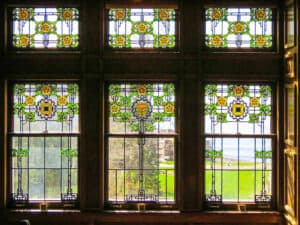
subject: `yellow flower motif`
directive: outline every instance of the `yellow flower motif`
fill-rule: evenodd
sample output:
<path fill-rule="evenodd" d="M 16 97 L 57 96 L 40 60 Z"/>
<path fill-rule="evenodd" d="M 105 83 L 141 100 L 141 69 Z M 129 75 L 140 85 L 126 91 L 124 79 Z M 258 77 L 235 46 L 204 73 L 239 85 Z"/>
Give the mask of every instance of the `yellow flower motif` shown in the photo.
<path fill-rule="evenodd" d="M 258 107 L 260 104 L 259 98 L 257 97 L 254 97 L 250 98 L 250 106 L 253 107 Z"/>
<path fill-rule="evenodd" d="M 221 19 L 222 15 L 222 11 L 219 9 L 215 9 L 212 11 L 212 15 L 211 16 L 213 20 L 217 20 Z"/>
<path fill-rule="evenodd" d="M 117 38 L 116 36 L 115 42 L 117 46 L 125 46 L 125 42 L 126 42 L 125 38 L 122 36 L 118 36 Z"/>
<path fill-rule="evenodd" d="M 70 46 L 71 45 L 73 40 L 72 37 L 68 36 L 64 36 L 62 40 L 64 46 Z"/>
<path fill-rule="evenodd" d="M 160 47 L 161 46 L 167 46 L 169 42 L 169 38 L 167 36 L 163 36 L 159 38 Z"/>
<path fill-rule="evenodd" d="M 116 20 L 124 20 L 126 15 L 125 12 L 125 10 L 121 9 L 117 10 L 115 13 L 115 17 L 114 15 L 115 19 Z"/>
<path fill-rule="evenodd" d="M 173 114 L 175 110 L 175 106 L 174 105 L 170 103 L 166 103 L 164 107 L 164 109 L 165 113 L 169 114 Z"/>
<path fill-rule="evenodd" d="M 257 10 L 256 11 L 256 19 L 260 20 L 264 20 L 266 18 L 266 14 L 264 10 L 260 9 L 259 9 Z"/>
<path fill-rule="evenodd" d="M 139 85 L 137 88 L 137 90 L 138 94 L 144 96 L 145 94 L 146 96 L 147 90 L 146 86 L 142 85 Z"/>
<path fill-rule="evenodd" d="M 216 47 L 220 47 L 222 45 L 223 41 L 221 37 L 219 36 L 214 36 L 211 41 L 213 46 Z"/>
<path fill-rule="evenodd" d="M 22 47 L 27 47 L 29 44 L 29 40 L 28 36 L 24 35 L 20 37 L 19 42 Z"/>
<path fill-rule="evenodd" d="M 259 47 L 263 47 L 266 43 L 266 39 L 262 36 L 258 36 L 255 41 L 256 45 Z"/>
<path fill-rule="evenodd" d="M 57 104 L 61 106 L 65 106 L 68 102 L 67 97 L 65 96 L 60 96 L 59 98 L 58 96 L 57 103 Z"/>
<path fill-rule="evenodd" d="M 120 111 L 120 106 L 116 104 L 112 104 L 110 107 L 110 112 L 113 114 L 119 113 Z"/>
<path fill-rule="evenodd" d="M 52 90 L 50 86 L 48 85 L 44 85 L 43 87 L 42 85 L 41 91 L 42 95 L 46 96 L 51 94 Z"/>
<path fill-rule="evenodd" d="M 43 23 L 40 27 L 40 31 L 44 33 L 47 33 L 51 31 L 51 27 L 49 23 Z"/>
<path fill-rule="evenodd" d="M 219 96 L 217 99 L 217 105 L 220 106 L 226 106 L 227 104 L 227 98 L 222 96 Z"/>
<path fill-rule="evenodd" d="M 244 90 L 242 86 L 234 86 L 233 91 L 234 96 L 239 97 L 243 96 L 244 92 Z"/>
<path fill-rule="evenodd" d="M 236 103 L 234 104 L 233 104 L 231 109 L 232 115 L 234 115 L 236 117 L 240 117 L 244 116 L 245 112 L 245 106 L 244 104 Z"/>
<path fill-rule="evenodd" d="M 27 9 L 21 9 L 18 15 L 19 19 L 22 20 L 27 20 L 29 17 L 29 13 Z"/>
<path fill-rule="evenodd" d="M 143 102 L 138 103 L 136 105 L 137 113 L 139 117 L 146 117 L 148 110 L 148 104 Z"/>
<path fill-rule="evenodd" d="M 71 20 L 73 16 L 73 14 L 71 10 L 67 9 L 66 8 L 63 12 L 62 17 L 63 15 L 63 19 L 67 20 Z"/>
<path fill-rule="evenodd" d="M 137 31 L 140 33 L 145 33 L 147 30 L 147 25 L 144 23 L 139 23 L 137 27 Z"/>
<path fill-rule="evenodd" d="M 167 10 L 162 10 L 164 9 L 160 10 L 159 16 L 160 20 L 165 20 L 169 19 L 169 14 Z"/>
<path fill-rule="evenodd" d="M 234 33 L 240 33 L 244 32 L 245 29 L 243 24 L 238 22 L 234 24 L 233 29 Z"/>
<path fill-rule="evenodd" d="M 42 117 L 52 117 L 54 113 L 53 108 L 54 110 L 53 104 L 50 102 L 46 102 L 44 101 L 40 103 L 39 108 L 39 112 Z"/>
<path fill-rule="evenodd" d="M 36 105 L 35 104 L 35 97 L 33 96 L 26 96 L 25 99 L 25 105 L 30 106 Z"/>

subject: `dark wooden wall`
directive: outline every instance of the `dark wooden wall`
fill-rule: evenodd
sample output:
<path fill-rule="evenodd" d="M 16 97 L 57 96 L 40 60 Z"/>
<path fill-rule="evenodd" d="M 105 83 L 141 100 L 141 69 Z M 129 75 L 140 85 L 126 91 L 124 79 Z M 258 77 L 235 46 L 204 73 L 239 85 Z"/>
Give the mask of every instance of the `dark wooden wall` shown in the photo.
<path fill-rule="evenodd" d="M 62 224 L 112 224 L 220 224 L 281 224 L 283 220 L 283 213 L 287 194 L 285 190 L 287 179 L 282 179 L 284 175 L 288 176 L 284 169 L 284 150 L 285 146 L 284 119 L 284 104 L 285 83 L 298 81 L 299 69 L 297 65 L 295 70 L 296 80 L 285 79 L 285 54 L 291 50 L 296 58 L 295 64 L 298 65 L 298 42 L 294 47 L 284 48 L 284 19 L 286 4 L 279 0 L 253 0 L 243 1 L 237 0 L 217 1 L 201 0 L 172 0 L 164 1 L 154 0 L 150 1 L 142 0 L 76 0 L 72 1 L 64 0 L 33 0 L 29 2 L 39 5 L 72 5 L 79 6 L 81 11 L 80 32 L 80 52 L 36 52 L 18 52 L 7 48 L 7 6 L 25 4 L 30 1 L 16 0 L 1 0 L 0 5 L 0 169 L 0 219 L 13 224 L 20 219 L 29 218 L 33 224 L 57 225 Z M 178 211 L 131 213 L 104 212 L 104 84 L 112 80 L 141 80 L 169 80 L 177 83 L 179 94 L 179 129 L 178 174 Z M 78 80 L 80 87 L 81 114 L 80 173 L 80 210 L 68 211 L 57 210 L 46 213 L 27 211 L 15 211 L 6 209 L 7 201 L 7 123 L 6 119 L 7 109 L 7 83 L 13 80 L 23 80 L 56 79 Z M 237 211 L 225 212 L 208 212 L 203 209 L 204 191 L 204 181 L 203 122 L 201 117 L 203 110 L 203 84 L 207 81 L 229 81 L 272 82 L 277 87 L 276 126 L 278 132 L 275 188 L 274 198 L 276 199 L 273 211 L 241 212 Z M 179 12 L 179 47 L 173 51 L 112 51 L 105 46 L 105 3 L 128 5 L 132 4 L 140 6 L 151 5 L 161 6 L 168 4 L 177 5 Z M 205 7 L 214 5 L 233 6 L 264 6 L 277 8 L 276 40 L 274 52 L 211 52 L 203 48 L 204 26 L 201 10 Z M 294 218 L 299 219 L 299 173 L 295 173 L 295 213 Z M 295 0 L 294 4 L 297 22 L 300 1 Z M 298 171 L 299 155 L 295 155 L 296 166 L 293 170 Z M 297 120 L 297 135 L 299 127 L 299 120 Z M 297 85 L 297 102 L 299 90 Z M 299 104 L 297 103 L 297 112 L 299 112 Z M 300 147 L 297 139 L 296 147 Z"/>

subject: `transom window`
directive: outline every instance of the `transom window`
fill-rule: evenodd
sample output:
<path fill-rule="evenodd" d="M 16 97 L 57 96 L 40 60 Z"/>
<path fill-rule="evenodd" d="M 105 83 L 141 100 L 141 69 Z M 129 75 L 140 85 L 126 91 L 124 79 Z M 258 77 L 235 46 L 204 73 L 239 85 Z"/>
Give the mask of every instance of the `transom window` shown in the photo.
<path fill-rule="evenodd" d="M 205 86 L 205 184 L 206 202 L 210 204 L 234 202 L 243 202 L 270 203 L 272 200 L 272 162 L 275 137 L 272 133 L 272 90 L 270 85 L 225 84 L 209 84 Z"/>
<path fill-rule="evenodd" d="M 205 35 L 206 33 L 206 40 L 205 42 L 207 47 L 216 48 L 271 48 L 273 44 L 272 10 L 269 8 L 209 8 L 205 10 L 206 26 Z"/>
<path fill-rule="evenodd" d="M 166 204 L 172 204 L 175 200 L 175 146 L 176 140 L 175 117 L 175 88 L 173 83 L 123 83 L 121 84 L 110 84 L 108 100 L 109 106 L 109 123 L 107 136 L 108 160 L 107 171 L 108 169 L 108 195 L 107 197 L 108 203 L 133 203 L 140 202 Z"/>
<path fill-rule="evenodd" d="M 11 185 L 12 201 L 16 203 L 26 203 L 36 201 L 42 201 L 77 202 L 78 198 L 78 173 L 79 107 L 78 85 L 74 83 L 16 83 L 13 87 L 13 124 L 11 136 L 11 149 L 10 149 L 12 177 Z"/>
<path fill-rule="evenodd" d="M 79 44 L 79 10 L 75 8 L 12 8 L 12 25 L 13 23 L 12 32 L 12 45 L 16 48 L 53 48 L 76 48 Z"/>
<path fill-rule="evenodd" d="M 162 9 L 154 8 L 156 9 L 122 8 L 111 8 L 109 11 L 109 46 L 113 48 L 174 48 L 176 44 L 176 11 L 173 9 Z"/>

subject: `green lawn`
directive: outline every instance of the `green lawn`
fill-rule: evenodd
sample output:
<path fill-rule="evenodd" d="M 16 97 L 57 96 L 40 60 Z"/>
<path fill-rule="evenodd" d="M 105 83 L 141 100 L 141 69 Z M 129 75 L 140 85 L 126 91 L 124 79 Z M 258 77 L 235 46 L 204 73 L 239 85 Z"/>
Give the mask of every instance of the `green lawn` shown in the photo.
<path fill-rule="evenodd" d="M 217 194 L 222 194 L 223 201 L 228 201 L 232 200 L 235 201 L 238 199 L 241 201 L 254 201 L 254 194 L 260 194 L 262 181 L 262 174 L 257 164 L 257 171 L 253 171 L 253 163 L 249 162 L 240 162 L 240 171 L 236 170 L 237 169 L 227 170 L 224 166 L 223 171 L 216 170 L 216 176 L 215 183 Z M 159 184 L 160 198 L 163 199 L 174 200 L 175 184 L 174 163 L 170 161 L 168 162 L 164 162 L 160 164 Z M 132 193 L 137 192 L 138 186 L 137 171 L 127 171 L 125 180 L 126 192 L 128 192 L 130 188 Z M 212 171 L 207 169 L 205 175 L 205 193 L 209 195 L 212 185 Z M 118 196 L 123 196 L 123 184 L 124 172 L 120 171 L 118 173 L 118 183 L 117 188 Z M 269 193 L 270 191 L 271 185 L 271 172 L 266 170 L 266 188 Z M 115 177 L 111 176 L 111 188 L 115 189 Z M 148 188 L 150 183 L 155 181 L 156 174 L 153 178 L 148 179 Z M 233 161 L 231 167 L 237 168 L 237 163 Z M 156 189 L 154 184 L 153 191 L 155 192 Z M 220 162 L 216 163 L 220 166 Z M 210 161 L 206 163 L 209 165 Z M 252 167 L 252 170 L 248 169 Z"/>
<path fill-rule="evenodd" d="M 254 201 L 254 194 L 260 194 L 262 181 L 261 176 L 262 175 L 261 171 L 240 171 L 235 170 L 231 171 L 223 171 L 223 175 L 221 171 L 216 171 L 216 188 L 217 194 L 222 194 L 223 200 L 236 200 L 238 199 L 244 201 Z M 205 178 L 205 186 L 206 194 L 209 194 L 211 187 L 212 176 L 212 171 L 206 171 Z M 271 181 L 269 170 L 266 173 L 266 187 L 270 192 L 270 185 Z M 256 185 L 256 190 L 254 189 Z M 222 191 L 220 190 L 222 186 Z"/>

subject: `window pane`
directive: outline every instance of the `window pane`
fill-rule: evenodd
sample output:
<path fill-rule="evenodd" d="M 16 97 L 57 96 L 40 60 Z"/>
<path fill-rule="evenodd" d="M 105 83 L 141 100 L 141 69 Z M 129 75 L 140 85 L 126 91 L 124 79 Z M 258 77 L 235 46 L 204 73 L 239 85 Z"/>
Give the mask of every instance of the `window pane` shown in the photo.
<path fill-rule="evenodd" d="M 113 8 L 109 10 L 109 46 L 115 48 L 171 48 L 175 47 L 176 39 L 176 13 L 174 9 L 140 9 L 130 8 L 132 9 L 124 8 Z"/>
<path fill-rule="evenodd" d="M 12 162 L 13 160 L 13 182 L 12 180 L 14 195 L 16 196 L 23 197 L 28 195 L 27 200 L 60 200 L 62 195 L 77 195 L 78 148 L 78 138 L 68 136 L 60 137 L 56 136 L 52 137 L 31 137 L 13 137 Z M 16 198 L 13 200 L 21 200 Z M 29 186 L 27 189 L 27 183 Z"/>
<path fill-rule="evenodd" d="M 174 138 L 143 138 L 143 140 L 136 138 L 109 138 L 109 164 L 108 175 L 109 201 L 129 201 L 145 201 L 166 202 L 170 202 L 174 201 L 175 175 L 174 171 L 175 167 L 174 142 Z M 143 141 L 143 145 L 140 145 L 140 141 Z"/>
<path fill-rule="evenodd" d="M 109 86 L 109 108 L 110 112 L 109 129 L 110 133 L 121 133 L 125 134 L 132 133 L 175 133 L 175 89 L 173 84 L 114 84 Z"/>
<path fill-rule="evenodd" d="M 146 83 L 132 84 L 111 84 L 109 87 L 109 94 L 108 98 L 109 108 L 108 163 L 108 200 L 113 203 L 122 202 L 146 202 L 167 203 L 174 202 L 175 196 L 175 89 L 174 84 L 169 83 L 153 84 Z"/>
<path fill-rule="evenodd" d="M 269 137 L 264 136 L 272 133 L 271 128 L 272 105 L 271 98 L 272 93 L 271 86 L 267 85 L 239 85 L 217 84 L 209 84 L 205 86 L 205 130 L 206 134 L 205 149 L 205 183 L 206 201 L 210 203 L 233 202 L 271 202 L 271 180 L 272 168 L 273 140 Z M 243 137 L 246 133 L 247 137 Z"/>
<path fill-rule="evenodd" d="M 27 83 L 23 84 L 14 84 L 14 133 L 39 133 L 43 134 L 52 133 L 64 133 L 79 132 L 78 119 L 79 115 L 79 106 L 78 85 L 73 83 L 64 84 L 44 83 Z"/>
<path fill-rule="evenodd" d="M 218 194 L 222 201 L 236 202 L 243 201 L 252 202 L 256 201 L 255 197 L 260 195 L 262 191 L 266 191 L 266 194 L 271 195 L 272 148 L 271 143 L 271 139 L 263 138 L 206 138 L 206 160 L 205 164 L 206 172 L 206 189 L 207 201 L 213 201 L 213 198 Z M 264 179 L 264 187 L 261 181 Z"/>
<path fill-rule="evenodd" d="M 13 22 L 12 20 L 13 28 L 13 35 L 12 39 L 14 47 L 21 48 L 73 48 L 78 47 L 79 39 L 79 10 L 75 8 L 15 8 L 12 10 Z"/>
<path fill-rule="evenodd" d="M 206 10 L 206 46 L 216 48 L 260 48 L 269 48 L 273 45 L 272 10 L 269 8 L 210 8 Z"/>
<path fill-rule="evenodd" d="M 219 84 L 217 85 L 214 84 L 210 85 L 206 85 L 205 90 L 206 93 L 205 98 L 205 133 L 232 134 L 271 134 L 271 107 L 272 103 L 271 96 L 271 87 L 267 85 L 235 85 Z"/>

